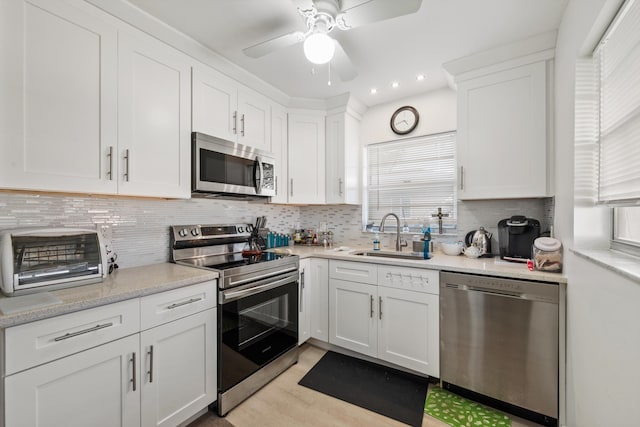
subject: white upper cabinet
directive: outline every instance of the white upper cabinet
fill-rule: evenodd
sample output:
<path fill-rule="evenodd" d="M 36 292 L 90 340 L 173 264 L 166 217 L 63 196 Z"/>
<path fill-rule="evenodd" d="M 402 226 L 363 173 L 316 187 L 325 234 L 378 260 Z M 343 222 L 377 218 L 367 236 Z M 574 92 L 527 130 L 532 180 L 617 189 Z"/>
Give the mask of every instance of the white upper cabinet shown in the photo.
<path fill-rule="evenodd" d="M 1 80 L 2 95 L 0 112 L 4 125 L 0 127 L 0 188 L 163 197 L 190 197 L 190 63 L 187 56 L 147 35 L 124 25 L 86 3 L 55 0 L 7 0 L 0 5 L 4 25 L 0 26 L 0 49 L 5 76 Z"/>
<path fill-rule="evenodd" d="M 270 136 L 270 125 L 271 127 L 270 114 L 271 104 L 269 99 L 252 90 L 242 86 L 238 91 L 238 104 L 239 138 L 237 142 L 267 151 L 271 151 Z"/>
<path fill-rule="evenodd" d="M 481 52 L 443 64 L 444 68 L 455 77 L 458 93 L 457 133 L 458 181 L 458 198 L 463 199 L 493 199 L 547 197 L 551 195 L 553 167 L 551 157 L 553 139 L 551 126 L 553 85 L 552 72 L 556 34 L 553 30 L 512 44 Z"/>
<path fill-rule="evenodd" d="M 236 141 L 237 137 L 237 88 L 233 80 L 212 69 L 203 67 L 194 67 L 192 73 L 192 130 L 231 141 Z"/>
<path fill-rule="evenodd" d="M 276 159 L 275 172 L 275 179 L 276 195 L 270 198 L 272 203 L 287 203 L 288 199 L 288 179 L 287 166 L 288 162 L 287 133 L 287 114 L 284 108 L 276 104 L 272 104 L 271 109 L 271 151 L 274 155 Z"/>
<path fill-rule="evenodd" d="M 288 172 L 289 178 L 288 199 L 289 203 L 300 204 L 325 204 L 325 112 L 310 111 L 290 113 L 288 117 Z"/>
<path fill-rule="evenodd" d="M 188 198 L 191 192 L 190 183 L 190 61 L 187 56 L 147 35 L 140 32 L 132 35 L 121 32 L 119 38 L 118 134 L 119 193 L 129 195 Z"/>
<path fill-rule="evenodd" d="M 193 68 L 192 84 L 193 109 L 192 130 L 264 150 L 271 151 L 271 120 L 270 115 L 271 103 L 269 99 L 250 89 L 243 86 L 213 69 L 203 66 L 197 66 Z"/>
<path fill-rule="evenodd" d="M 459 199 L 481 199 L 543 197 L 548 195 L 547 164 L 547 114 L 546 63 L 542 61 L 460 82 L 458 86 L 458 125 Z"/>
<path fill-rule="evenodd" d="M 328 115 L 326 119 L 326 204 L 360 204 L 360 165 L 361 149 L 359 139 L 359 120 L 353 115 L 347 112 Z"/>
<path fill-rule="evenodd" d="M 114 193 L 118 190 L 115 174 L 116 160 L 108 155 L 115 152 L 117 141 L 117 29 L 92 15 L 59 0 L 7 0 L 1 2 L 0 51 L 3 75 L 0 82 L 0 187 L 20 189 Z"/>

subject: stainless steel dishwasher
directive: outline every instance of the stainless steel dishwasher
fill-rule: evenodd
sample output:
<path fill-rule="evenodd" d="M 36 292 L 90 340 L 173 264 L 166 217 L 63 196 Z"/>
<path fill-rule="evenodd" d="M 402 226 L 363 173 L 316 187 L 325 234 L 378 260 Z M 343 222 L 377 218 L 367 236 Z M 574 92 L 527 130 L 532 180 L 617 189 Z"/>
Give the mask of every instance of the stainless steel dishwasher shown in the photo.
<path fill-rule="evenodd" d="M 440 277 L 440 344 L 441 380 L 445 388 L 482 401 L 485 397 L 488 403 L 545 425 L 557 425 L 558 411 L 558 312 L 559 286 L 552 283 L 443 272 Z"/>

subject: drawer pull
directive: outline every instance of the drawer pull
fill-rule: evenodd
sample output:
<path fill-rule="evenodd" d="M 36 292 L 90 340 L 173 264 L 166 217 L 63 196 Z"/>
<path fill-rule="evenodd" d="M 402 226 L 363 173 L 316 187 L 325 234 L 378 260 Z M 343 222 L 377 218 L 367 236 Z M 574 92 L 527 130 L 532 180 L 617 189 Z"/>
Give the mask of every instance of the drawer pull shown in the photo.
<path fill-rule="evenodd" d="M 172 309 L 189 304 L 199 301 L 200 301 L 204 298 L 201 297 L 197 297 L 199 298 L 192 298 L 186 301 L 181 302 L 172 304 L 166 307 L 168 309 Z"/>
<path fill-rule="evenodd" d="M 67 333 L 64 335 L 54 338 L 54 341 L 60 341 L 77 336 L 95 331 L 113 326 L 113 322 L 111 322 L 103 324 L 99 324 L 93 327 L 79 331 L 71 333 Z"/>

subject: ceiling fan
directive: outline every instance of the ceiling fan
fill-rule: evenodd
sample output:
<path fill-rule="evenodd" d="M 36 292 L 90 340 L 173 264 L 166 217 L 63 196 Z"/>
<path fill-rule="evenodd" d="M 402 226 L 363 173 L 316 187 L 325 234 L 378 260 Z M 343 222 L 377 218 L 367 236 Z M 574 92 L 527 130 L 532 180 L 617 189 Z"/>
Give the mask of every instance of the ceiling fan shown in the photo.
<path fill-rule="evenodd" d="M 329 61 L 339 75 L 342 81 L 349 81 L 357 76 L 357 72 L 352 62 L 338 41 L 328 35 L 333 29 L 347 30 L 371 23 L 417 12 L 421 5 L 422 0 L 364 0 L 355 5 L 350 7 L 349 3 L 353 4 L 355 0 L 313 0 L 309 8 L 298 7 L 298 11 L 304 20 L 307 27 L 307 32 L 295 31 L 254 45 L 242 50 L 246 55 L 253 58 L 258 58 L 280 49 L 299 43 L 304 42 L 304 51 L 307 59 L 314 64 L 323 64 Z"/>

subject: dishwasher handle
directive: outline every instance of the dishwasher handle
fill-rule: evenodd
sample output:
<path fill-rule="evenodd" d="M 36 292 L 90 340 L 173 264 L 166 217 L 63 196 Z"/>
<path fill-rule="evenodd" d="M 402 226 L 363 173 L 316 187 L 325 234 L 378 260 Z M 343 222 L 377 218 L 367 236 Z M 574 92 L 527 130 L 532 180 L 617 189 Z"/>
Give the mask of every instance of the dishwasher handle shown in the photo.
<path fill-rule="evenodd" d="M 445 283 L 444 287 L 450 289 L 457 290 L 501 297 L 521 299 L 531 301 L 547 302 L 556 304 L 558 303 L 556 299 L 548 297 L 544 295 L 532 293 L 512 291 L 501 289 L 494 289 L 490 287 L 481 287 L 458 284 Z"/>

